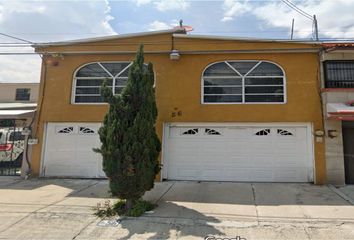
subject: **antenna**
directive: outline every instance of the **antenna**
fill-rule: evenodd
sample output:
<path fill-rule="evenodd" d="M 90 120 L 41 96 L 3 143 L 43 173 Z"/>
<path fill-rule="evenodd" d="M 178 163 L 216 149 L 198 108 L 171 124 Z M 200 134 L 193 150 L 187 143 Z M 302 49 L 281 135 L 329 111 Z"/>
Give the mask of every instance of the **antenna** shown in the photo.
<path fill-rule="evenodd" d="M 294 17 L 292 20 L 291 34 L 291 40 L 293 40 L 294 26 Z"/>
<path fill-rule="evenodd" d="M 316 41 L 319 41 L 318 30 L 318 25 L 316 15 L 313 16 L 314 25 L 315 29 L 314 28 L 315 32 L 315 37 Z"/>

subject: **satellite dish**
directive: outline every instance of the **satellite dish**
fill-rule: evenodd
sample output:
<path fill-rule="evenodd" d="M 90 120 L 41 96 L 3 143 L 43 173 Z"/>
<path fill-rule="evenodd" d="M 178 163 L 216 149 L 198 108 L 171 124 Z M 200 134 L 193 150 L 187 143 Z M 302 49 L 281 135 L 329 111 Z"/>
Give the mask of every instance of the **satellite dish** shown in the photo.
<path fill-rule="evenodd" d="M 192 26 L 183 25 L 181 26 L 177 26 L 173 28 L 177 30 L 179 29 L 183 29 L 187 32 L 193 31 L 194 30 Z"/>

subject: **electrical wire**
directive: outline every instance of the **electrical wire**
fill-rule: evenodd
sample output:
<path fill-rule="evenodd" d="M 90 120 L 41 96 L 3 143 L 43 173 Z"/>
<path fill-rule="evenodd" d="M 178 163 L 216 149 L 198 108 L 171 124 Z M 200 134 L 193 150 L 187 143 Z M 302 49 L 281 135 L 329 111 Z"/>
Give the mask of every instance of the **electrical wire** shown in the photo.
<path fill-rule="evenodd" d="M 2 33 L 0 33 L 0 35 L 10 38 L 25 42 L 31 44 L 33 44 L 33 42 L 20 38 L 10 35 Z"/>
<path fill-rule="evenodd" d="M 304 11 L 298 7 L 293 3 L 289 0 L 282 0 L 284 1 L 291 5 L 293 7 L 298 11 L 302 13 L 307 16 L 307 17 L 312 19 L 313 17 L 313 16 Z"/>
<path fill-rule="evenodd" d="M 284 3 L 292 9 L 294 10 L 303 16 L 307 18 L 312 21 L 313 21 L 313 17 L 309 14 L 305 12 L 296 6 L 296 5 L 292 3 L 288 0 L 282 0 L 283 4 Z"/>

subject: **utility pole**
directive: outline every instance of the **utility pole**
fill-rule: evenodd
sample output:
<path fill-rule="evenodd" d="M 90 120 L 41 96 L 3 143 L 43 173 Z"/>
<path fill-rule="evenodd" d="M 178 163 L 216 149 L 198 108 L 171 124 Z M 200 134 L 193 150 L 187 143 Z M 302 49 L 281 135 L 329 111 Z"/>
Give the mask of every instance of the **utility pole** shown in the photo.
<path fill-rule="evenodd" d="M 292 20 L 291 34 L 291 40 L 293 40 L 294 24 L 294 17 Z"/>
<path fill-rule="evenodd" d="M 316 16 L 315 14 L 313 17 L 314 27 L 315 27 L 314 31 L 315 29 L 315 37 L 316 41 L 319 41 L 318 30 L 318 26 Z"/>

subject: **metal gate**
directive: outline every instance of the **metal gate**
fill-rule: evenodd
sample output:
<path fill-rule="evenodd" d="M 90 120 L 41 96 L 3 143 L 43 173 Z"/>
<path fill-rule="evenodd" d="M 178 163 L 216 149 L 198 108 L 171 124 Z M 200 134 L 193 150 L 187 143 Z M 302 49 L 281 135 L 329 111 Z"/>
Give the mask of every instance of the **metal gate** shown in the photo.
<path fill-rule="evenodd" d="M 22 133 L 23 125 L 24 121 L 22 120 L 0 119 L 0 176 L 17 176 L 21 174 L 21 169 L 24 152 L 24 147 L 25 143 L 24 141 L 25 137 Z"/>

